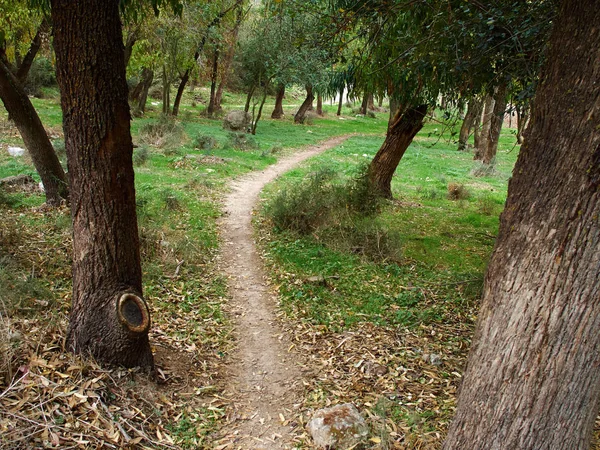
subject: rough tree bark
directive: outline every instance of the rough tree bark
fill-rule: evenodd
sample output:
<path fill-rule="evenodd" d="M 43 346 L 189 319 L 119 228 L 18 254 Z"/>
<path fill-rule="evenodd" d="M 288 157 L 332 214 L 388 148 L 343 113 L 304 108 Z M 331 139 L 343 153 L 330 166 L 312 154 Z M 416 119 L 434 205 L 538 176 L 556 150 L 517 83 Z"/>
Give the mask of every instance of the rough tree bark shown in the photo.
<path fill-rule="evenodd" d="M 142 296 L 142 284 L 132 159 L 132 142 L 119 8 L 119 0 L 88 0 L 84 2 L 73 2 L 69 0 L 51 0 L 57 79 L 61 93 L 66 148 L 71 182 L 71 212 L 73 227 L 73 304 L 66 344 L 68 349 L 77 353 L 91 354 L 101 361 L 129 366 L 153 367 L 153 358 L 148 339 L 150 321 L 149 310 Z"/>
<path fill-rule="evenodd" d="M 505 82 L 497 87 L 494 97 L 494 107 L 492 116 L 490 120 L 490 126 L 489 133 L 483 137 L 488 141 L 483 146 L 482 164 L 490 165 L 496 156 L 501 130 L 503 125 L 505 112 L 507 104 L 507 96 L 508 84 Z"/>
<path fill-rule="evenodd" d="M 477 118 L 481 116 L 482 108 L 482 103 L 480 99 L 476 98 L 469 99 L 467 110 L 460 130 L 459 135 L 458 151 L 466 151 L 468 144 L 468 140 L 472 130 Z"/>
<path fill-rule="evenodd" d="M 597 81 L 600 74 L 600 11 L 595 0 L 567 0 L 562 2 L 550 41 L 548 55 L 534 103 L 530 128 L 514 169 L 505 210 L 501 217 L 500 231 L 485 279 L 483 302 L 458 401 L 457 411 L 444 446 L 445 450 L 480 450 L 589 449 L 600 402 L 600 261 L 600 134 L 597 127 L 600 122 L 600 85 Z"/>
<path fill-rule="evenodd" d="M 313 88 L 311 84 L 306 85 L 307 96 L 294 117 L 294 123 L 304 123 L 307 111 L 309 111 L 312 105 L 314 99 Z"/>
<path fill-rule="evenodd" d="M 281 83 L 278 87 L 275 100 L 275 106 L 271 116 L 272 119 L 281 119 L 284 115 L 283 104 L 283 100 L 285 96 L 285 84 Z"/>
<path fill-rule="evenodd" d="M 486 95 L 484 100 L 484 104 L 482 122 L 480 133 L 478 137 L 478 142 L 475 148 L 474 156 L 473 160 L 482 160 L 483 156 L 486 151 L 485 147 L 489 141 L 488 137 L 490 133 L 492 119 L 495 103 L 494 97 L 491 95 Z"/>
<path fill-rule="evenodd" d="M 517 120 L 517 144 L 523 144 L 524 140 L 524 131 L 528 125 L 529 119 L 529 109 L 528 105 L 523 106 L 516 106 Z"/>
<path fill-rule="evenodd" d="M 4 62 L 0 58 L 0 97 L 9 115 L 17 127 L 27 148 L 44 187 L 47 204 L 54 206 L 60 205 L 62 198 L 68 199 L 68 187 L 67 178 L 38 115 L 22 86 Z"/>
<path fill-rule="evenodd" d="M 423 127 L 423 123 L 427 110 L 427 105 L 420 105 L 413 108 L 408 108 L 404 113 L 398 110 L 393 121 L 389 125 L 385 141 L 382 146 L 373 159 L 369 166 L 369 179 L 371 184 L 383 197 L 392 198 L 391 181 L 398 165 L 406 150 L 419 130 Z"/>

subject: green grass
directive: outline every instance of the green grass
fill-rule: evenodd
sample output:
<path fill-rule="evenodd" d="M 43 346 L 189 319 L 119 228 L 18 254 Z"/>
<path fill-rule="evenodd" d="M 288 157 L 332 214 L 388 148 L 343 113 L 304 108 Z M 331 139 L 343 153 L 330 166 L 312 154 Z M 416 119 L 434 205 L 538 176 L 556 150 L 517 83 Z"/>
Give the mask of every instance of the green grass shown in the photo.
<path fill-rule="evenodd" d="M 269 219 L 263 209 L 262 232 L 268 242 L 266 246 L 271 270 L 282 295 L 282 305 L 290 315 L 317 325 L 324 325 L 334 331 L 352 328 L 355 324 L 367 321 L 384 326 L 401 326 L 417 329 L 423 325 L 454 323 L 469 316 L 480 295 L 484 272 L 498 229 L 498 217 L 505 199 L 507 181 L 518 151 L 512 149 L 512 137 L 508 131 L 503 135 L 497 160 L 497 176 L 476 179 L 470 173 L 474 165 L 471 154 L 459 152 L 449 138 L 449 132 L 441 139 L 437 136 L 439 124 L 429 123 L 419 134 L 399 165 L 392 184 L 396 199 L 385 204 L 377 220 L 386 229 L 393 231 L 401 250 L 401 257 L 380 263 L 366 260 L 350 252 L 341 252 L 321 235 L 326 233 L 318 230 L 306 237 L 289 232 L 280 232 L 271 229 Z M 328 167 L 345 177 L 350 177 L 364 161 L 370 161 L 381 145 L 382 137 L 363 136 L 353 138 L 287 174 L 267 189 L 264 196 L 267 205 L 281 191 L 323 167 Z M 463 183 L 470 195 L 467 199 L 452 201 L 447 198 L 448 183 Z M 326 286 L 315 285 L 305 281 L 316 276 L 326 277 Z"/>

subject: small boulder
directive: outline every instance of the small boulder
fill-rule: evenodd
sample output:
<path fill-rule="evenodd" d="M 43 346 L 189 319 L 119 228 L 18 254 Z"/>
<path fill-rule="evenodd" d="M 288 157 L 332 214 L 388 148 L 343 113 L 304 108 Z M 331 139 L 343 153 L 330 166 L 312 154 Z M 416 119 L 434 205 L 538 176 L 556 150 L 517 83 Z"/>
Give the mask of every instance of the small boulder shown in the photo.
<path fill-rule="evenodd" d="M 348 403 L 324 409 L 316 411 L 313 417 L 307 425 L 307 428 L 310 433 L 317 448 L 333 450 L 343 450 L 351 448 L 364 441 L 368 435 L 368 427 L 365 421 L 354 405 Z"/>
<path fill-rule="evenodd" d="M 19 157 L 24 156 L 25 152 L 26 151 L 22 148 L 18 147 L 8 147 L 8 151 L 9 155 L 15 157 Z"/>
<path fill-rule="evenodd" d="M 223 121 L 223 126 L 226 130 L 235 131 L 247 131 L 248 128 L 252 121 L 252 116 L 248 113 L 244 111 L 239 110 L 235 110 L 228 113 L 225 117 Z"/>

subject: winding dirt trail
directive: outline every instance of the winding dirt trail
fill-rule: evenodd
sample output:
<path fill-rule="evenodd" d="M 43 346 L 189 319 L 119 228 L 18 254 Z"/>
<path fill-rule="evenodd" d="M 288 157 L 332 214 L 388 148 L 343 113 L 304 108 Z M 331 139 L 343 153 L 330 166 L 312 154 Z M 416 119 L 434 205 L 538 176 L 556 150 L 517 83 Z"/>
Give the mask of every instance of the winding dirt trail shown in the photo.
<path fill-rule="evenodd" d="M 221 448 L 278 450 L 292 448 L 292 427 L 289 423 L 299 405 L 302 377 L 300 357 L 289 351 L 291 344 L 276 322 L 276 299 L 266 284 L 262 263 L 254 243 L 251 218 L 261 190 L 265 185 L 303 161 L 345 141 L 350 136 L 341 136 L 324 141 L 285 158 L 261 172 L 254 172 L 232 183 L 232 192 L 225 198 L 224 215 L 220 223 L 223 246 L 220 264 L 223 271 L 227 274 L 231 299 L 229 307 L 234 317 L 234 334 L 236 341 L 226 395 L 233 400 L 233 411 L 226 432 L 227 436 L 220 443 L 226 442 Z"/>

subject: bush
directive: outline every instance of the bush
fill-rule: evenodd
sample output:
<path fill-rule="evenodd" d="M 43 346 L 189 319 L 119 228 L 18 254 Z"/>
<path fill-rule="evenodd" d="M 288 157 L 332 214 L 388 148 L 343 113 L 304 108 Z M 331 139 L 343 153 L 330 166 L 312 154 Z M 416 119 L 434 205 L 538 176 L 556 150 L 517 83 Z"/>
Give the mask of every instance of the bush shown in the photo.
<path fill-rule="evenodd" d="M 185 138 L 185 132 L 182 126 L 172 118 L 163 115 L 162 114 L 158 120 L 147 122 L 140 127 L 139 134 L 140 141 L 145 144 L 160 148 L 173 148 L 182 145 Z"/>
<path fill-rule="evenodd" d="M 149 158 L 149 151 L 147 147 L 143 146 L 142 147 L 134 148 L 133 153 L 133 164 L 136 168 L 140 166 L 145 165 Z"/>
<path fill-rule="evenodd" d="M 447 188 L 448 192 L 447 197 L 451 200 L 463 200 L 469 198 L 470 194 L 469 192 L 463 184 L 455 183 L 449 183 Z"/>
<path fill-rule="evenodd" d="M 243 151 L 258 149 L 259 145 L 256 141 L 252 136 L 245 133 L 240 133 L 230 132 L 228 135 L 228 144 L 235 149 Z"/>
<path fill-rule="evenodd" d="M 57 85 L 55 73 L 55 70 L 50 60 L 46 58 L 40 57 L 34 60 L 28 74 L 24 88 L 28 95 L 32 95 L 36 97 L 42 97 L 42 88 L 53 87 Z"/>
<path fill-rule="evenodd" d="M 209 152 L 217 147 L 217 140 L 212 136 L 200 134 L 195 137 L 194 143 L 194 148 L 202 150 Z"/>
<path fill-rule="evenodd" d="M 495 168 L 495 158 L 488 164 L 484 164 L 480 162 L 471 170 L 471 175 L 475 177 L 489 177 L 497 175 L 497 172 Z"/>
<path fill-rule="evenodd" d="M 477 200 L 478 205 L 478 212 L 484 215 L 490 216 L 494 214 L 497 208 L 497 204 L 494 198 L 491 195 L 487 194 Z"/>

